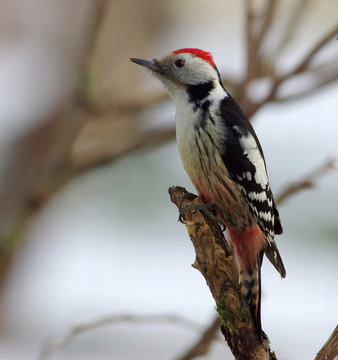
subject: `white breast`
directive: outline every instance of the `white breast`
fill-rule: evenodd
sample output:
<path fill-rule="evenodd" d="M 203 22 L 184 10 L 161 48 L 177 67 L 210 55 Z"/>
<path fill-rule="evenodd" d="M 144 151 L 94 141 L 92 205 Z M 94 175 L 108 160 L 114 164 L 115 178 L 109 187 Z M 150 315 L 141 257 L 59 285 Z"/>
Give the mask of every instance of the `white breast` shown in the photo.
<path fill-rule="evenodd" d="M 179 150 L 184 167 L 190 177 L 196 179 L 202 170 L 207 171 L 210 165 L 206 152 L 211 154 L 211 151 L 215 151 L 209 137 L 204 130 L 201 129 L 197 134 L 197 126 L 203 110 L 199 109 L 196 109 L 194 104 L 189 102 L 187 93 L 183 90 L 175 94 L 176 95 L 174 99 L 176 107 L 176 136 Z M 206 100 L 212 100 L 212 104 L 210 106 L 210 111 L 215 114 L 220 101 L 226 96 L 225 91 L 218 85 L 210 94 Z M 222 125 L 212 125 L 207 117 L 206 129 L 213 139 L 216 144 L 218 141 L 220 136 L 217 132 L 217 127 Z M 201 157 L 200 150 L 203 152 L 203 163 L 201 164 Z M 205 169 L 200 169 L 202 165 Z M 214 120 L 218 120 L 216 116 Z"/>
<path fill-rule="evenodd" d="M 195 134 L 194 123 L 196 122 L 197 118 L 196 114 L 193 110 L 193 104 L 188 102 L 188 97 L 185 91 L 183 89 L 175 99 L 176 111 L 176 135 L 178 146 L 183 163 L 184 163 L 191 157 L 191 153 L 192 147 L 196 146 L 195 143 Z"/>

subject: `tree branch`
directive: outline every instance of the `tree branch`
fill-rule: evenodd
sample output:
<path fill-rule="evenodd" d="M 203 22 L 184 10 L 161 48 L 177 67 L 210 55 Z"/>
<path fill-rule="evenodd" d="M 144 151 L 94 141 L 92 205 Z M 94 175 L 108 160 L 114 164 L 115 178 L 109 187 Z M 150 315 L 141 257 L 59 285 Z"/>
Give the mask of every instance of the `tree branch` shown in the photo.
<path fill-rule="evenodd" d="M 21 161 L 11 161 L 11 168 L 16 168 L 14 175 L 8 171 L 8 184 L 3 188 L 10 205 L 5 207 L 2 200 L 2 206 L 5 216 L 1 217 L 3 221 L 7 216 L 11 217 L 10 235 L 4 237 L 12 239 L 8 243 L 18 243 L 15 239 L 22 230 L 27 219 L 34 215 L 37 209 L 44 205 L 49 197 L 74 176 L 114 160 L 138 148 L 152 144 L 154 140 L 151 132 L 143 137 L 143 134 L 136 138 L 136 144 L 128 144 L 124 151 L 114 151 L 113 146 L 110 152 L 97 154 L 83 162 L 75 164 L 69 164 L 69 158 L 74 139 L 82 126 L 83 118 L 75 120 L 73 111 L 62 120 L 64 132 L 57 130 L 59 136 L 55 136 L 54 119 L 51 119 L 50 124 L 38 134 L 39 129 L 27 139 L 32 143 L 32 151 L 28 151 L 25 143 L 21 152 L 22 142 L 20 140 L 19 155 L 24 154 Z M 246 90 L 249 83 L 248 79 L 255 79 L 260 76 L 260 61 L 265 65 L 272 61 L 266 56 L 257 60 L 257 52 L 271 23 L 272 13 L 268 10 L 260 26 L 260 36 L 253 25 L 259 25 L 259 16 L 255 19 L 252 8 L 252 0 L 247 0 L 247 52 L 248 56 L 247 73 L 247 78 L 240 82 L 231 81 L 232 90 L 233 94 L 246 94 Z M 312 60 L 329 40 L 336 35 L 337 27 L 319 40 L 291 72 L 284 75 L 272 74 L 277 79 L 270 95 L 262 103 L 254 104 L 249 98 L 240 103 L 247 108 L 247 113 L 249 117 L 262 106 L 270 102 L 292 100 L 313 93 L 309 88 L 297 94 L 280 98 L 277 93 L 281 84 L 294 75 L 308 73 L 315 68 L 309 66 Z M 122 114 L 136 115 L 145 108 L 150 105 L 158 104 L 167 99 L 167 94 L 153 94 L 123 103 L 115 101 L 111 103 L 89 104 L 81 99 L 78 104 L 81 111 L 92 120 L 96 117 L 104 115 L 115 119 Z M 14 252 L 11 247 L 5 245 L 5 250 L 11 249 L 11 253 L 1 256 L 2 249 L 0 248 L 1 265 L 4 270 L 0 272 L 3 278 Z M 297 185 L 293 184 L 280 201 L 284 201 L 288 197 L 303 189 L 309 188 L 307 181 Z M 293 16 L 293 26 L 286 24 L 286 31 L 281 48 L 287 43 L 291 35 L 291 29 L 299 23 L 299 16 Z M 336 75 L 331 78 L 322 78 L 312 89 L 317 89 L 337 79 Z M 158 142 L 175 137 L 172 129 L 158 135 Z M 37 139 L 42 137 L 41 145 L 46 145 L 46 132 L 51 137 L 55 137 L 57 141 L 50 141 L 49 149 L 44 147 L 39 147 Z M 300 0 L 298 8 L 299 13 L 303 14 L 303 6 L 309 0 Z M 36 180 L 36 174 L 43 174 L 43 182 Z M 19 187 L 10 186 L 17 182 L 23 183 Z M 69 123 L 72 128 L 76 126 L 76 131 L 69 131 Z M 89 50 L 94 41 L 88 40 Z M 55 153 L 54 144 L 61 149 Z M 274 5 L 273 0 L 269 0 L 270 7 Z M 98 23 L 102 13 L 98 12 Z M 65 138 L 69 139 L 64 147 Z M 18 206 L 13 211 L 13 204 Z M 224 85 L 229 86 L 226 80 Z M 318 78 L 319 73 L 314 75 Z M 208 341 L 213 337 L 209 336 Z M 37 155 L 32 157 L 32 153 Z M 16 176 L 18 170 L 19 176 Z M 314 183 L 317 178 L 313 179 Z M 40 159 L 40 163 L 36 162 Z"/>
<path fill-rule="evenodd" d="M 338 25 L 335 25 L 334 27 L 318 40 L 319 41 L 312 46 L 312 47 L 295 68 L 286 75 L 288 78 L 294 75 L 305 71 L 308 67 L 310 63 L 323 47 L 329 43 L 329 41 L 336 41 L 335 39 L 337 35 L 338 31 Z"/>
<path fill-rule="evenodd" d="M 306 12 L 305 9 L 309 4 L 309 0 L 298 0 L 298 2 L 292 2 L 293 7 L 291 11 L 288 12 L 288 16 L 286 20 L 286 23 L 283 29 L 284 31 L 281 38 L 278 43 L 272 55 L 272 57 L 275 61 L 289 43 L 292 37 L 296 32 L 296 30 L 300 23 L 302 18 Z"/>
<path fill-rule="evenodd" d="M 281 96 L 277 96 L 270 102 L 275 103 L 283 103 L 300 100 L 301 99 L 311 95 L 318 92 L 318 90 L 319 90 L 334 82 L 338 80 L 338 72 L 335 71 L 335 72 L 327 76 L 318 76 L 315 82 L 311 87 L 307 87 L 293 94 Z"/>
<path fill-rule="evenodd" d="M 199 341 L 195 344 L 181 357 L 177 360 L 190 360 L 194 358 L 199 356 L 203 356 L 207 354 L 213 341 L 214 341 L 217 336 L 217 331 L 218 333 L 221 325 L 221 321 L 219 317 L 215 317 L 213 321 L 209 327 L 203 331 L 202 336 L 200 336 Z"/>
<path fill-rule="evenodd" d="M 257 50 L 260 50 L 263 44 L 265 38 L 273 22 L 275 16 L 278 3 L 277 1 L 273 0 L 268 0 L 266 6 L 266 12 L 258 33 L 256 37 L 257 44 L 258 48 Z"/>
<path fill-rule="evenodd" d="M 86 111 L 86 115 L 90 118 L 96 117 L 95 118 L 99 117 L 103 115 L 106 117 L 117 118 L 120 114 L 127 115 L 134 115 L 145 109 L 150 106 L 154 105 L 159 104 L 169 99 L 169 95 L 163 91 L 161 92 L 157 91 L 156 93 L 144 94 L 139 94 L 136 98 L 130 99 L 127 101 L 121 101 L 115 102 L 110 100 L 108 101 L 103 101 L 99 103 L 95 102 L 95 103 L 83 101 L 80 105 Z"/>
<path fill-rule="evenodd" d="M 313 170 L 307 175 L 301 179 L 294 182 L 288 185 L 276 198 L 276 204 L 280 204 L 288 198 L 301 191 L 306 189 L 310 189 L 314 187 L 319 179 L 321 177 L 329 171 L 336 168 L 336 160 L 331 159 L 322 164 L 318 167 Z"/>
<path fill-rule="evenodd" d="M 136 324 L 158 324 L 169 323 L 176 324 L 188 329 L 199 330 L 200 325 L 189 320 L 173 315 L 143 315 L 121 314 L 107 316 L 84 323 L 79 324 L 72 327 L 63 334 L 45 344 L 38 358 L 40 360 L 47 360 L 55 353 L 66 347 L 75 337 L 85 332 L 113 324 L 125 322 Z"/>
<path fill-rule="evenodd" d="M 259 340 L 251 314 L 245 301 L 242 296 L 238 283 L 238 274 L 234 267 L 231 251 L 217 222 L 209 219 L 196 210 L 192 210 L 185 213 L 184 220 L 187 230 L 196 252 L 196 259 L 193 266 L 201 272 L 205 279 L 213 297 L 216 303 L 216 308 L 222 324 L 221 329 L 224 336 L 232 352 L 237 360 L 276 360 L 274 353 L 270 351 L 268 339 L 262 344 Z M 187 192 L 184 188 L 178 187 L 171 187 L 169 191 L 172 202 L 179 208 L 190 205 L 202 203 L 199 198 Z"/>
<path fill-rule="evenodd" d="M 212 323 L 203 333 L 198 342 L 191 347 L 179 360 L 190 360 L 198 356 L 206 355 L 212 343 L 216 339 L 220 326 L 223 325 L 223 332 L 236 359 L 254 359 L 258 360 L 263 359 L 276 360 L 275 355 L 258 344 L 258 349 L 256 349 L 257 343 L 256 338 L 253 344 L 247 341 L 248 345 L 253 347 L 253 351 L 257 350 L 255 357 L 241 357 L 241 352 L 235 353 L 238 349 L 248 351 L 235 344 L 242 339 L 234 336 L 236 329 L 227 330 L 226 326 L 239 324 L 244 328 L 249 324 L 249 336 L 255 338 L 255 331 L 251 334 L 251 325 L 245 314 L 238 311 L 241 306 L 245 305 L 237 285 L 237 275 L 233 268 L 231 252 L 217 224 L 205 218 L 199 212 L 193 211 L 185 216 L 185 223 L 196 250 L 196 260 L 193 266 L 199 270 L 207 280 L 207 284 L 213 288 L 213 294 L 220 294 L 214 283 L 225 281 L 225 286 L 220 285 L 220 289 L 230 289 L 233 304 L 225 303 L 221 297 L 222 306 L 218 306 L 219 316 L 214 319 Z M 126 314 L 108 316 L 74 326 L 59 337 L 45 345 L 40 354 L 39 360 L 47 360 L 56 352 L 68 345 L 75 337 L 85 332 L 104 326 L 120 322 L 145 323 L 157 323 L 170 322 L 191 329 L 196 329 L 200 326 L 195 323 L 173 315 L 151 315 L 141 316 Z M 278 203 L 283 202 L 288 197 L 306 188 L 313 187 L 318 178 L 334 167 L 335 162 L 330 160 L 313 171 L 304 179 L 286 188 L 278 197 Z M 338 353 L 338 326 L 327 342 L 319 352 L 315 360 L 333 360 Z M 190 194 L 185 189 L 177 187 L 174 189 L 170 187 L 171 199 L 179 208 L 181 196 Z M 191 194 L 182 203 L 182 207 L 195 203 L 199 203 L 199 199 Z M 231 305 L 227 310 L 223 305 Z M 221 276 L 220 280 L 212 278 L 215 277 Z M 191 201 L 192 195 L 196 200 Z M 227 296 L 226 290 L 223 296 Z M 246 330 L 240 329 L 241 333 Z M 240 307 L 235 308 L 238 303 Z M 240 319 L 235 318 L 240 315 Z M 230 276 L 229 278 L 223 276 Z"/>
<path fill-rule="evenodd" d="M 72 94 L 66 99 L 43 121 L 38 121 L 34 126 L 29 128 L 18 138 L 13 143 L 8 150 L 9 154 L 5 160 L 0 192 L 0 293 L 18 245 L 28 219 L 36 212 L 59 187 L 62 182 L 64 171 L 68 168 L 69 158 L 75 139 L 82 127 L 82 119 L 70 104 L 78 95 L 75 90 L 75 84 L 82 74 L 81 69 L 87 62 L 87 56 L 93 49 L 97 30 L 100 26 L 106 4 L 106 0 L 99 0 L 90 4 L 86 15 L 76 29 L 81 29 L 83 36 L 77 44 L 77 50 L 73 53 L 74 59 L 73 67 L 74 77 L 73 83 L 64 88 L 65 93 L 73 89 Z"/>
<path fill-rule="evenodd" d="M 125 143 L 123 148 L 119 151 L 112 149 L 105 152 L 104 153 L 92 154 L 87 151 L 83 154 L 75 156 L 67 176 L 68 180 L 83 173 L 93 170 L 101 166 L 111 163 L 115 160 L 119 159 L 139 149 L 163 144 L 175 137 L 175 127 L 170 127 L 168 128 L 161 128 L 156 130 L 140 133 L 138 133 L 138 137 L 131 142 Z"/>
<path fill-rule="evenodd" d="M 286 186 L 276 198 L 276 203 L 279 205 L 286 201 L 289 198 L 293 196 L 297 193 L 301 191 L 315 187 L 319 179 L 326 174 L 331 170 L 335 169 L 336 160 L 328 160 L 311 171 L 308 175 Z M 213 340 L 218 329 L 214 324 L 219 320 L 216 318 L 214 318 L 213 322 L 207 327 L 200 338 L 179 360 L 190 360 L 198 356 L 204 355 L 203 349 L 209 348 Z M 208 336 L 206 339 L 203 335 L 208 332 Z M 318 360 L 325 360 L 323 359 L 315 359 Z"/>
<path fill-rule="evenodd" d="M 250 103 L 250 108 L 249 108 L 251 116 L 260 108 L 265 104 L 272 102 L 276 100 L 278 91 L 283 83 L 297 75 L 304 72 L 308 70 L 309 64 L 320 51 L 329 41 L 334 39 L 338 31 L 338 25 L 336 25 L 321 38 L 318 41 L 311 49 L 293 69 L 286 73 L 282 75 L 272 74 L 273 84 L 270 90 L 268 95 L 261 101 L 256 103 Z"/>
<path fill-rule="evenodd" d="M 247 60 L 246 69 L 246 76 L 243 84 L 244 88 L 251 80 L 255 75 L 255 70 L 257 67 L 257 61 L 256 63 L 257 58 L 256 56 L 258 47 L 255 34 L 254 23 L 254 19 L 255 19 L 252 6 L 252 0 L 246 0 L 245 7 L 246 20 L 245 24 L 246 28 L 246 62 Z"/>
<path fill-rule="evenodd" d="M 322 348 L 318 353 L 315 359 L 316 360 L 333 360 L 337 359 L 338 355 L 338 325 L 337 325 L 327 342 L 326 342 Z"/>

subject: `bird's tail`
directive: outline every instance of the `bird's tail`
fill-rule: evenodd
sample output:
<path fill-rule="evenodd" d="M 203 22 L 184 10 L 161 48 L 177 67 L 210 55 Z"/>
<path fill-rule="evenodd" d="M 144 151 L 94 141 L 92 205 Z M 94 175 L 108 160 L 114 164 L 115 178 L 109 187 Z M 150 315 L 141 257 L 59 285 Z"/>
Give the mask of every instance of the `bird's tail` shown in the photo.
<path fill-rule="evenodd" d="M 249 307 L 254 320 L 257 333 L 260 338 L 262 334 L 261 319 L 261 265 L 263 257 L 263 251 L 257 256 L 257 261 L 255 265 L 252 269 L 242 268 L 240 265 L 239 280 L 240 288 L 243 295 Z"/>
<path fill-rule="evenodd" d="M 275 242 L 273 238 L 273 237 L 268 236 L 270 237 L 267 237 L 267 241 L 266 245 L 264 249 L 265 254 L 272 264 L 277 270 L 280 274 L 282 278 L 285 278 L 286 274 L 285 268 L 282 260 Z"/>
<path fill-rule="evenodd" d="M 239 269 L 239 282 L 241 291 L 249 307 L 253 317 L 257 331 L 258 336 L 261 337 L 262 331 L 260 314 L 261 316 L 261 273 L 260 271 L 264 253 L 265 236 L 257 225 L 245 231 L 235 231 L 230 228 L 228 228 L 230 239 L 235 251 Z"/>

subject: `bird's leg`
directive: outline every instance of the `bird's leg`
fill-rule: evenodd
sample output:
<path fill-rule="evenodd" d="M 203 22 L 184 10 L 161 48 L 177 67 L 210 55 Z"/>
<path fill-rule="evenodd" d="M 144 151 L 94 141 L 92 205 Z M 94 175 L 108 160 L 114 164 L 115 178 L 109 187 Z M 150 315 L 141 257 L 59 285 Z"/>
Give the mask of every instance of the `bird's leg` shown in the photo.
<path fill-rule="evenodd" d="M 214 221 L 218 222 L 221 226 L 221 230 L 223 233 L 226 229 L 226 225 L 224 221 L 220 217 L 216 215 L 217 211 L 221 212 L 220 208 L 217 204 L 213 203 L 207 203 L 203 204 L 192 204 L 184 207 L 180 207 L 179 214 L 179 218 L 178 220 L 183 223 L 185 213 L 191 210 L 196 210 L 200 211 L 203 215 Z M 181 205 L 181 200 L 180 203 Z"/>
<path fill-rule="evenodd" d="M 182 204 L 185 199 L 192 201 L 196 198 L 198 197 L 194 194 L 187 192 L 185 193 L 180 197 L 179 204 L 179 209 L 182 209 Z"/>
<path fill-rule="evenodd" d="M 222 209 L 215 203 L 193 204 L 182 207 L 183 201 L 187 199 L 191 201 L 195 200 L 197 197 L 196 195 L 188 192 L 183 188 L 178 186 L 174 186 L 170 191 L 170 195 L 172 198 L 174 191 L 184 191 L 180 198 L 179 203 L 179 217 L 178 221 L 184 223 L 184 214 L 191 210 L 197 210 L 201 212 L 205 216 L 214 221 L 218 222 L 221 226 L 222 233 L 226 230 L 226 225 L 222 218 L 216 215 L 217 212 L 222 213 Z"/>

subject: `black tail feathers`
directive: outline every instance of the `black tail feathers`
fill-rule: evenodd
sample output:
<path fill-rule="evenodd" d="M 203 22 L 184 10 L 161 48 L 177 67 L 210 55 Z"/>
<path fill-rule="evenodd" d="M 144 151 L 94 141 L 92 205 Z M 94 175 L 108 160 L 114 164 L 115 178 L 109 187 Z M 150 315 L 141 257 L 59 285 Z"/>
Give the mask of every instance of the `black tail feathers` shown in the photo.
<path fill-rule="evenodd" d="M 285 268 L 279 252 L 275 242 L 273 238 L 269 237 L 268 237 L 267 241 L 267 245 L 264 250 L 265 254 L 270 261 L 280 274 L 282 278 L 285 278 L 286 274 Z"/>
<path fill-rule="evenodd" d="M 260 339 L 262 338 L 261 315 L 261 266 L 264 253 L 262 251 L 257 260 L 257 263 L 254 269 L 249 270 L 245 269 L 240 269 L 240 273 L 239 280 L 241 291 L 246 300 L 249 307 L 254 320 L 257 333 Z"/>

